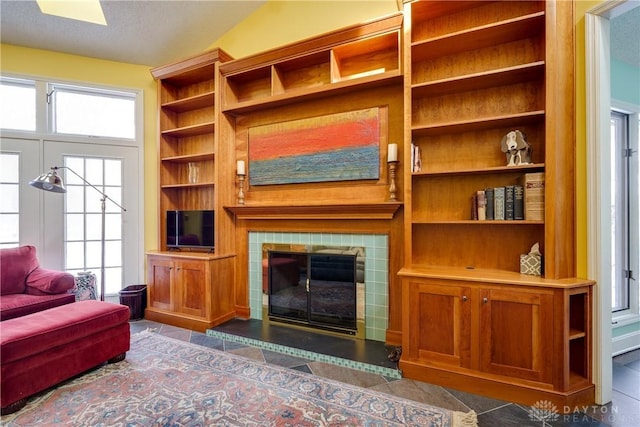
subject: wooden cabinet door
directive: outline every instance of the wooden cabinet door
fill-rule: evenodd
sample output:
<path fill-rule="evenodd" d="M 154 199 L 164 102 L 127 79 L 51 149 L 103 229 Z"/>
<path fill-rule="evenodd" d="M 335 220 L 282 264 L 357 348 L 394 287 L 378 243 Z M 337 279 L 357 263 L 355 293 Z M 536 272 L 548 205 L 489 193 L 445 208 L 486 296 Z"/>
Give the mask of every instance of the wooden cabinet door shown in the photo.
<path fill-rule="evenodd" d="M 406 306 L 408 320 L 406 332 L 409 342 L 404 344 L 403 348 L 408 350 L 407 358 L 411 360 L 418 360 L 430 364 L 463 367 L 470 366 L 470 333 L 471 299 L 470 288 L 462 286 L 436 284 L 420 281 L 409 281 L 404 290 L 407 294 L 408 306 Z"/>
<path fill-rule="evenodd" d="M 172 282 L 173 264 L 171 261 L 160 258 L 149 257 L 147 269 L 148 301 L 149 307 L 164 310 L 172 310 L 172 287 L 171 289 Z"/>
<path fill-rule="evenodd" d="M 210 283 L 208 262 L 195 260 L 180 260 L 175 263 L 176 267 L 175 276 L 176 281 L 175 285 L 176 293 L 176 299 L 175 310 L 182 313 L 203 318 L 207 317 L 207 304 L 208 298 L 207 291 L 207 287 Z"/>
<path fill-rule="evenodd" d="M 553 329 L 553 294 L 549 291 L 522 290 L 510 288 L 481 289 L 480 323 L 479 327 L 480 345 L 480 369 L 486 372 L 517 378 L 548 383 L 552 383 Z"/>

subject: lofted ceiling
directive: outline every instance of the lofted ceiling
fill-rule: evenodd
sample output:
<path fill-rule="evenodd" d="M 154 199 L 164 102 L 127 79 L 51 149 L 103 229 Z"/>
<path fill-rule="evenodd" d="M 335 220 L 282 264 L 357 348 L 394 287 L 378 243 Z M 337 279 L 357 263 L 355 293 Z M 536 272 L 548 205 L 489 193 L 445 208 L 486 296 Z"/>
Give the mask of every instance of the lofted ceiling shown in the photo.
<path fill-rule="evenodd" d="M 263 5 L 268 0 L 140 0 L 136 1 L 116 0 L 101 0 L 108 26 L 104 26 L 42 14 L 35 0 L 0 0 L 0 40 L 4 43 L 128 63 L 155 66 L 169 63 L 206 50 L 220 37 Z M 611 20 L 612 57 L 640 68 L 640 7 L 636 7 Z M 640 4 L 639 0 L 629 0 L 629 5 Z"/>
<path fill-rule="evenodd" d="M 41 13 L 35 0 L 0 0 L 0 40 L 4 43 L 128 63 L 155 66 L 172 62 L 205 51 L 220 37 L 263 5 L 267 0 L 194 0 L 142 1 L 100 0 L 108 26 L 104 26 Z"/>

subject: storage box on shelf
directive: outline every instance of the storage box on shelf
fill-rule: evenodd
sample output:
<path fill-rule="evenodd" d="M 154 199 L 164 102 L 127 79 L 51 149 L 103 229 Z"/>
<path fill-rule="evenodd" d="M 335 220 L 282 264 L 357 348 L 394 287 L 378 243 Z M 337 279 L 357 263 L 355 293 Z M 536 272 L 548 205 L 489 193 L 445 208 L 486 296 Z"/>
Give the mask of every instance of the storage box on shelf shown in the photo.
<path fill-rule="evenodd" d="M 562 57 L 568 50 L 556 44 L 559 36 L 571 41 L 571 6 L 543 1 L 458 2 L 438 1 L 405 2 L 405 112 L 405 147 L 414 144 L 420 148 L 423 168 L 418 172 L 405 171 L 405 267 L 399 272 L 403 280 L 403 357 L 400 365 L 407 376 L 470 390 L 482 388 L 495 397 L 531 404 L 542 398 L 561 404 L 594 401 L 590 374 L 590 333 L 588 323 L 581 323 L 584 337 L 569 339 L 569 319 L 584 317 L 579 307 L 590 304 L 591 281 L 572 278 L 575 263 L 573 246 L 565 242 L 575 242 L 573 227 L 561 228 L 558 218 L 569 218 L 573 212 L 573 130 L 564 120 L 573 112 L 573 84 L 569 75 L 559 75 L 561 69 L 572 66 L 573 56 Z M 541 220 L 472 220 L 471 201 L 477 190 L 519 184 L 527 173 L 545 173 L 545 209 Z M 532 148 L 532 164 L 508 166 L 500 146 L 501 138 L 514 128 L 523 132 Z M 537 241 L 550 262 L 545 262 L 545 277 L 520 275 L 520 259 Z M 410 163 L 409 149 L 404 162 Z M 509 320 L 519 318 L 517 326 Z"/>

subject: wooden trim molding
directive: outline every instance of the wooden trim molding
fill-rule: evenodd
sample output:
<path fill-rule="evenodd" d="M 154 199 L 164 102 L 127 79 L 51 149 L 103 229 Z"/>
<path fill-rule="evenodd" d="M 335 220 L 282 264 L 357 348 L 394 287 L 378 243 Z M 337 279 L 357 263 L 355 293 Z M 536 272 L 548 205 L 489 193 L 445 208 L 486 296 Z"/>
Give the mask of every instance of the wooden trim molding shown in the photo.
<path fill-rule="evenodd" d="M 279 205 L 257 206 L 238 205 L 234 206 L 224 206 L 225 210 L 234 214 L 237 220 L 263 220 L 265 219 L 274 220 L 314 219 L 325 220 L 344 220 L 348 219 L 371 220 L 376 219 L 391 220 L 402 205 L 402 202 L 386 202 L 384 203 L 358 204 L 305 205 Z"/>

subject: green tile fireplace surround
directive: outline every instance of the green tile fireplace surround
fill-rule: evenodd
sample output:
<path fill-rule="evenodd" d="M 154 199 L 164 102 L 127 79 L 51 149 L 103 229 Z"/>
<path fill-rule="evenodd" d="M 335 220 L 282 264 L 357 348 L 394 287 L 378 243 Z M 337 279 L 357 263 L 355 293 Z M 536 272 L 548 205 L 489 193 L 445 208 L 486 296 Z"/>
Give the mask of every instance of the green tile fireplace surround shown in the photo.
<path fill-rule="evenodd" d="M 365 251 L 365 339 L 384 342 L 388 321 L 388 236 L 375 234 L 300 233 L 278 232 L 257 232 L 249 232 L 249 290 L 250 318 L 263 320 L 262 265 L 262 244 L 327 245 L 328 246 L 363 247 Z"/>

